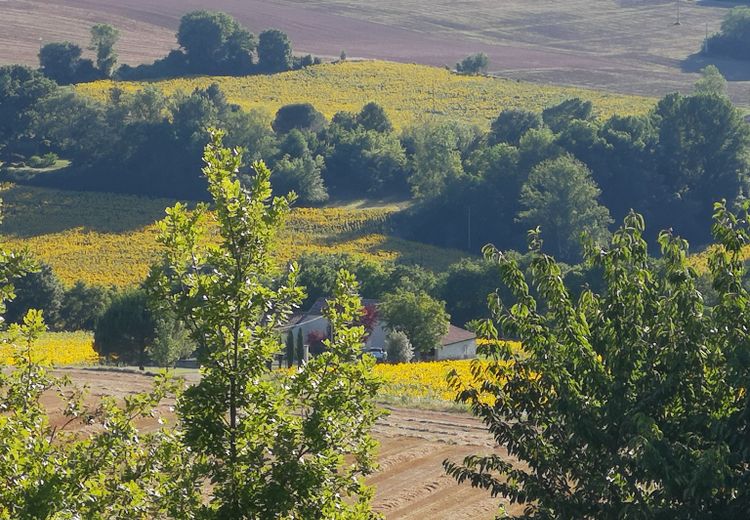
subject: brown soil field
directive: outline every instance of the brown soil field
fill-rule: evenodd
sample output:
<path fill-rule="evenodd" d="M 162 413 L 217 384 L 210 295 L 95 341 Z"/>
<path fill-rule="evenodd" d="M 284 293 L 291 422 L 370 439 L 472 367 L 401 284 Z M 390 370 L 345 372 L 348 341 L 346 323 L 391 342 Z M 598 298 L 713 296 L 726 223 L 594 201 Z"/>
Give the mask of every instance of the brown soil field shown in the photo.
<path fill-rule="evenodd" d="M 500 500 L 491 498 L 486 491 L 474 489 L 467 484 L 459 485 L 444 473 L 441 462 L 446 459 L 459 461 L 466 455 L 485 452 L 508 453 L 495 445 L 491 437 L 479 421 L 467 414 L 406 409 L 388 408 L 390 414 L 378 422 L 373 433 L 380 443 L 379 456 L 379 469 L 368 481 L 377 488 L 374 507 L 389 520 L 492 520 L 500 505 Z M 134 393 L 147 391 L 151 384 L 151 377 L 133 373 L 78 369 L 62 369 L 59 374 L 68 376 L 77 385 L 88 385 L 92 400 L 105 395 L 121 397 Z M 47 402 L 54 422 L 59 422 L 59 403 L 52 399 Z M 165 402 L 161 413 L 169 415 L 168 407 L 173 403 Z"/>
<path fill-rule="evenodd" d="M 674 0 L 529 0 L 428 0 L 212 0 L 164 0 L 157 2 L 142 0 L 0 0 L 0 62 L 35 63 L 39 43 L 63 39 L 86 43 L 88 26 L 103 20 L 122 28 L 121 61 L 129 64 L 152 60 L 176 45 L 174 35 L 180 16 L 191 9 L 208 8 L 229 12 L 254 31 L 274 26 L 289 33 L 298 51 L 336 57 L 344 49 L 350 57 L 375 58 L 449 66 L 470 53 L 482 51 L 490 55 L 492 72 L 508 77 L 658 96 L 672 90 L 688 90 L 697 77 L 695 72 L 708 62 L 696 54 L 706 33 L 716 31 L 728 7 L 725 2 Z M 750 103 L 750 67 L 742 63 L 723 59 L 717 64 L 731 82 L 730 91 L 737 102 Z"/>

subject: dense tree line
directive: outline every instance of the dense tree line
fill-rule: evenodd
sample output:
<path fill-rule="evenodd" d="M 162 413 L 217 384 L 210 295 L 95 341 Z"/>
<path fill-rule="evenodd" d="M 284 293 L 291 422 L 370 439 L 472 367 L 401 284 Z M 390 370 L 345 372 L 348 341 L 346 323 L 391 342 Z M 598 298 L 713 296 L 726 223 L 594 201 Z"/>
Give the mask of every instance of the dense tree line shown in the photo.
<path fill-rule="evenodd" d="M 394 225 L 403 235 L 440 245 L 475 250 L 488 241 L 505 248 L 523 249 L 526 229 L 541 225 L 545 232 L 545 248 L 571 263 L 580 259 L 579 234 L 584 231 L 600 243 L 605 243 L 611 223 L 622 219 L 631 208 L 644 214 L 653 225 L 646 233 L 670 226 L 699 246 L 709 241 L 708 219 L 714 200 L 739 201 L 747 195 L 749 127 L 727 97 L 719 74 L 707 69 L 692 96 L 672 94 L 662 98 L 648 115 L 596 119 L 591 102 L 571 98 L 538 114 L 516 109 L 502 111 L 487 131 L 456 122 L 428 120 L 396 132 L 382 106 L 366 103 L 358 113 L 339 112 L 329 121 L 309 103 L 283 106 L 273 117 L 259 110 L 246 112 L 228 102 L 217 85 L 167 97 L 153 86 L 132 94 L 115 89 L 104 103 L 61 90 L 38 73 L 22 67 L 4 67 L 0 69 L 0 108 L 5 116 L 0 123 L 0 160 L 11 161 L 52 152 L 74 162 L 67 172 L 39 180 L 59 187 L 124 192 L 202 200 L 208 195 L 197 164 L 209 125 L 229 128 L 231 144 L 247 148 L 247 164 L 263 156 L 275 172 L 275 190 L 281 194 L 294 189 L 303 204 L 353 197 L 413 197 L 415 204 Z"/>
<path fill-rule="evenodd" d="M 725 56 L 743 60 L 749 59 L 750 55 L 750 7 L 740 6 L 731 9 L 724 18 L 719 32 L 712 35 L 705 40 L 703 44 L 703 52 L 710 55 Z"/>
<path fill-rule="evenodd" d="M 95 53 L 96 59 L 83 58 L 83 48 L 72 42 L 54 42 L 44 45 L 39 52 L 40 70 L 47 77 L 62 85 L 93 81 L 112 77 L 123 80 L 137 80 L 176 77 L 191 74 L 238 76 L 259 73 L 275 73 L 320 63 L 320 59 L 310 56 L 294 57 L 291 42 L 286 34 L 276 29 L 262 31 L 257 38 L 231 16 L 222 12 L 201 10 L 190 12 L 182 17 L 176 37 L 180 48 L 172 51 L 166 56 L 150 64 L 142 64 L 134 67 L 126 64 L 116 68 L 117 59 L 116 46 L 120 32 L 113 26 L 106 24 L 98 24 L 92 27 L 89 49 Z"/>

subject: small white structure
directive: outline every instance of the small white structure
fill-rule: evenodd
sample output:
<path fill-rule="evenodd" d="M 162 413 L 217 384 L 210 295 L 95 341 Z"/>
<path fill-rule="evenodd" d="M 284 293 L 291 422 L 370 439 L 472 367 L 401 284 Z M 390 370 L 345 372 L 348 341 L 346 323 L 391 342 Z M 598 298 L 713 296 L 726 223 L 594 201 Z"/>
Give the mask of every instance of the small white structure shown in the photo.
<path fill-rule="evenodd" d="M 432 360 L 469 359 L 476 357 L 476 335 L 469 331 L 450 324 L 448 333 L 441 340 L 441 346 L 433 351 Z M 307 344 L 309 335 L 314 332 L 325 338 L 330 335 L 330 325 L 328 321 L 323 315 L 323 310 L 327 299 L 320 298 L 305 312 L 294 315 L 284 328 L 288 333 L 292 334 L 295 341 L 301 329 L 304 344 Z M 380 320 L 376 320 L 365 344 L 366 349 L 374 348 L 385 349 L 386 336 L 388 332 L 386 324 Z M 378 301 L 370 299 L 363 299 L 362 303 L 365 308 L 377 307 Z"/>

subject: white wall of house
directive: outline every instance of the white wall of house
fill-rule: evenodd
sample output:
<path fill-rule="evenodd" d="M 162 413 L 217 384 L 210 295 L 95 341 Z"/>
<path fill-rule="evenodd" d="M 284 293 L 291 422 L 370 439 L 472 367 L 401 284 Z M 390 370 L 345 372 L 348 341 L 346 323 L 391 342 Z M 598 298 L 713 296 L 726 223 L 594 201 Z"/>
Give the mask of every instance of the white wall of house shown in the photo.
<path fill-rule="evenodd" d="M 460 342 L 454 343 L 450 345 L 439 347 L 435 352 L 435 360 L 467 359 L 471 359 L 476 357 L 476 342 L 474 339 L 470 339 Z"/>

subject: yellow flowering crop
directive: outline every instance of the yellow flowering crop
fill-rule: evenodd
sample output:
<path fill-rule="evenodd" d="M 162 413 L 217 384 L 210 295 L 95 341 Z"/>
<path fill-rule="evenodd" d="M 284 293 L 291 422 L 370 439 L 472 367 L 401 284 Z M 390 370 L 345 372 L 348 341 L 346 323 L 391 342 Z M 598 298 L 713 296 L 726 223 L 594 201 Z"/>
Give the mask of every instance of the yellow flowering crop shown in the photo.
<path fill-rule="evenodd" d="M 358 112 L 366 102 L 375 101 L 384 107 L 396 128 L 402 128 L 425 117 L 462 121 L 487 127 L 502 109 L 521 108 L 537 111 L 571 97 L 579 97 L 592 101 L 599 117 L 646 113 L 654 104 L 654 99 L 571 87 L 550 86 L 507 79 L 458 75 L 444 69 L 430 66 L 379 61 L 348 61 L 342 63 L 321 65 L 279 74 L 238 77 L 193 77 L 152 82 L 167 94 L 185 93 L 217 82 L 230 101 L 246 109 L 260 108 L 272 113 L 285 104 L 310 102 L 329 119 L 340 110 Z M 107 80 L 77 85 L 77 92 L 103 100 L 115 85 L 126 92 L 141 90 L 148 82 L 115 82 Z"/>
<path fill-rule="evenodd" d="M 26 249 L 50 265 L 65 285 L 70 285 L 80 280 L 90 284 L 124 286 L 136 285 L 144 279 L 151 264 L 159 259 L 160 249 L 156 241 L 157 231 L 154 222 L 164 216 L 164 209 L 174 204 L 174 200 L 101 193 L 67 191 L 6 184 L 0 192 L 3 202 L 5 219 L 0 229 L 8 246 L 14 249 Z M 276 257 L 280 265 L 305 253 L 347 253 L 379 261 L 401 259 L 420 263 L 434 269 L 444 269 L 464 256 L 462 252 L 434 247 L 389 236 L 388 218 L 400 208 L 394 206 L 378 208 L 331 207 L 327 208 L 295 208 L 288 219 L 286 228 L 279 235 Z"/>
<path fill-rule="evenodd" d="M 79 365 L 94 364 L 98 362 L 98 356 L 93 348 L 93 333 L 80 331 L 78 332 L 47 332 L 41 336 L 32 349 L 33 361 L 60 366 L 65 365 Z M 12 364 L 13 358 L 13 345 L 5 343 L 0 343 L 0 364 Z"/>

